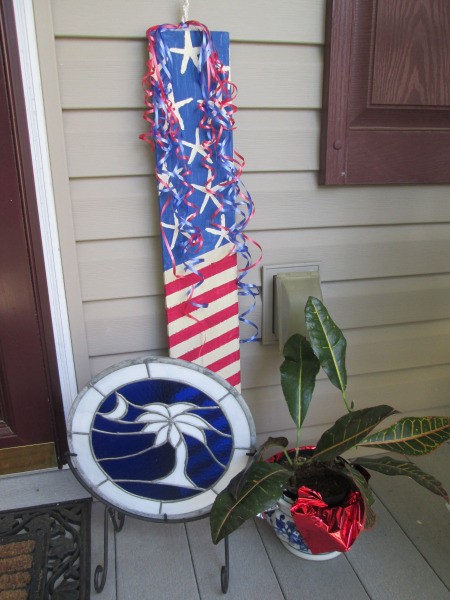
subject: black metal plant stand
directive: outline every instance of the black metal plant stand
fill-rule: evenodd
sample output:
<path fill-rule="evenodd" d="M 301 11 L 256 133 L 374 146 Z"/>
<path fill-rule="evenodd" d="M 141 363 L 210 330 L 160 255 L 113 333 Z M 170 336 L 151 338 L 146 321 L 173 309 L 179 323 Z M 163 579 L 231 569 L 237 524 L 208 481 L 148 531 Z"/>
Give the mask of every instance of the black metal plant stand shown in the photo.
<path fill-rule="evenodd" d="M 112 508 L 105 505 L 104 512 L 104 518 L 103 522 L 104 526 L 104 534 L 103 539 L 104 543 L 103 554 L 103 565 L 100 564 L 96 567 L 94 575 L 94 588 L 97 593 L 101 593 L 105 587 L 108 571 L 109 528 L 109 518 L 112 522 L 113 526 L 115 532 L 120 532 L 123 527 L 125 519 L 125 515 Z"/>
<path fill-rule="evenodd" d="M 103 536 L 103 564 L 97 564 L 94 574 L 94 588 L 97 593 L 101 593 L 105 586 L 108 574 L 109 554 L 109 520 L 111 520 L 113 526 L 114 532 L 118 533 L 123 529 L 125 518 L 125 514 L 120 512 L 111 506 L 105 505 L 104 510 L 104 514 L 103 525 L 104 529 Z M 229 576 L 230 572 L 229 565 L 229 540 L 227 535 L 224 539 L 225 559 L 225 563 L 221 568 L 220 576 L 221 580 L 221 590 L 225 595 L 229 587 Z"/>

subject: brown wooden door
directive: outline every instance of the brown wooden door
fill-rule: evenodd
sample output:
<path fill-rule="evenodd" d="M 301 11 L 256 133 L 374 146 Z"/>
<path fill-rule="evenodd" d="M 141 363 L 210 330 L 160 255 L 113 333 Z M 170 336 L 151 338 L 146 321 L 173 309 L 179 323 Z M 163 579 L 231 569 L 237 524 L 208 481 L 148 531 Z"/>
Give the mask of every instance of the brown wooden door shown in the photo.
<path fill-rule="evenodd" d="M 419 183 L 450 183 L 450 0 L 327 0 L 326 49 L 325 56 L 320 182 L 326 184 Z"/>
<path fill-rule="evenodd" d="M 0 0 L 0 246 L 0 474 L 46 467 L 56 464 L 56 455 L 61 456 L 64 450 L 65 433 L 47 292 L 33 177 L 13 17 L 12 1 Z"/>

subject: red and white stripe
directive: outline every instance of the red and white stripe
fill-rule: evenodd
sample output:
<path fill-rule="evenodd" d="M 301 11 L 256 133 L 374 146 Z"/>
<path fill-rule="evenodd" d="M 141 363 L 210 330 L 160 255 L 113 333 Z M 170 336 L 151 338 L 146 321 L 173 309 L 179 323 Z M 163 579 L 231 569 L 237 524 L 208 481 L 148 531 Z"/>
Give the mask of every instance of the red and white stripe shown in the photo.
<path fill-rule="evenodd" d="M 166 270 L 164 276 L 169 347 L 171 357 L 183 359 L 203 366 L 217 373 L 240 390 L 240 363 L 237 279 L 237 255 L 230 253 L 233 245 L 227 244 L 202 255 L 204 261 L 197 269 L 204 279 L 195 290 L 193 297 L 189 299 L 189 294 L 194 284 L 198 281 L 198 276 L 186 270 L 183 265 L 177 267 L 175 276 L 172 269 Z M 192 306 L 192 302 L 207 306 L 201 307 Z"/>

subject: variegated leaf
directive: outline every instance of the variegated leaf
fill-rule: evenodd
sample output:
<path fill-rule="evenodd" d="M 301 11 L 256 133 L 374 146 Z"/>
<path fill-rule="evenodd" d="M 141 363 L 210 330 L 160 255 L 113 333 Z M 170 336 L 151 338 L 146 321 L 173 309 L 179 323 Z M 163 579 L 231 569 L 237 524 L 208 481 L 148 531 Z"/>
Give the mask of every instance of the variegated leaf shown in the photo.
<path fill-rule="evenodd" d="M 406 417 L 389 427 L 383 430 L 370 435 L 361 440 L 360 444 L 369 447 L 374 447 L 411 456 L 416 456 L 426 454 L 434 450 L 445 441 L 450 439 L 450 417 L 436 417 Z"/>
<path fill-rule="evenodd" d="M 278 500 L 291 474 L 290 472 L 275 463 L 258 462 L 253 464 L 247 474 L 246 482 L 238 498 L 234 498 L 226 488 L 217 496 L 211 510 L 210 517 L 211 536 L 214 544 L 216 544 L 227 535 L 234 531 L 248 519 L 269 508 Z"/>
<path fill-rule="evenodd" d="M 379 472 L 385 475 L 396 476 L 406 476 L 410 477 L 419 484 L 435 494 L 439 495 L 448 502 L 449 500 L 448 494 L 440 482 L 433 476 L 423 471 L 416 465 L 406 460 L 397 460 L 388 456 L 384 456 L 379 458 L 358 458 L 355 462 L 365 468 Z"/>
<path fill-rule="evenodd" d="M 257 450 L 252 457 L 252 462 L 249 462 L 246 468 L 232 478 L 227 487 L 228 492 L 236 499 L 240 494 L 247 480 L 247 475 L 253 464 L 255 462 L 263 460 L 263 453 L 271 447 L 276 446 L 283 448 L 288 447 L 288 438 L 280 436 L 281 437 L 269 437 Z"/>
<path fill-rule="evenodd" d="M 342 332 L 337 326 L 331 318 L 326 308 L 320 300 L 310 296 L 305 308 L 305 312 L 306 324 L 311 345 L 314 352 L 318 358 L 322 367 L 332 383 L 344 393 L 347 385 L 347 375 L 345 365 L 345 358 L 347 342 Z"/>
<path fill-rule="evenodd" d="M 365 529 L 369 529 L 373 527 L 377 518 L 371 507 L 375 500 L 371 489 L 364 475 L 356 468 L 349 463 L 344 466 L 344 471 L 356 486 L 361 494 L 363 499 L 365 512 L 364 513 L 364 525 Z"/>
<path fill-rule="evenodd" d="M 280 368 L 282 390 L 292 418 L 298 431 L 299 430 L 306 416 L 312 397 L 313 392 L 315 385 L 316 376 L 320 368 L 320 364 L 318 359 L 313 352 L 310 343 L 301 334 L 295 334 L 289 338 L 284 347 L 283 351 L 285 359 Z"/>
<path fill-rule="evenodd" d="M 396 412 L 392 407 L 385 405 L 380 405 L 374 407 L 363 409 L 349 413 L 338 419 L 332 427 L 323 433 L 319 441 L 313 456 L 311 460 L 327 461 L 332 460 L 341 454 L 357 445 L 383 420 Z"/>

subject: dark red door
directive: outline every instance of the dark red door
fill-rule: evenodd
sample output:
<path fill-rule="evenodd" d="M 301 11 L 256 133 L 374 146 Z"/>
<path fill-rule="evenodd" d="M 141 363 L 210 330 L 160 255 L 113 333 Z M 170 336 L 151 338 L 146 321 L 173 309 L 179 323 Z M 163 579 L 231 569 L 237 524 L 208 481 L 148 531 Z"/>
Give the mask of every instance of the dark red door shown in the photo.
<path fill-rule="evenodd" d="M 20 77 L 11 0 L 0 0 L 0 247 L 0 473 L 28 470 L 50 466 L 64 450 L 64 421 L 57 372 L 42 252 L 26 121 Z"/>

